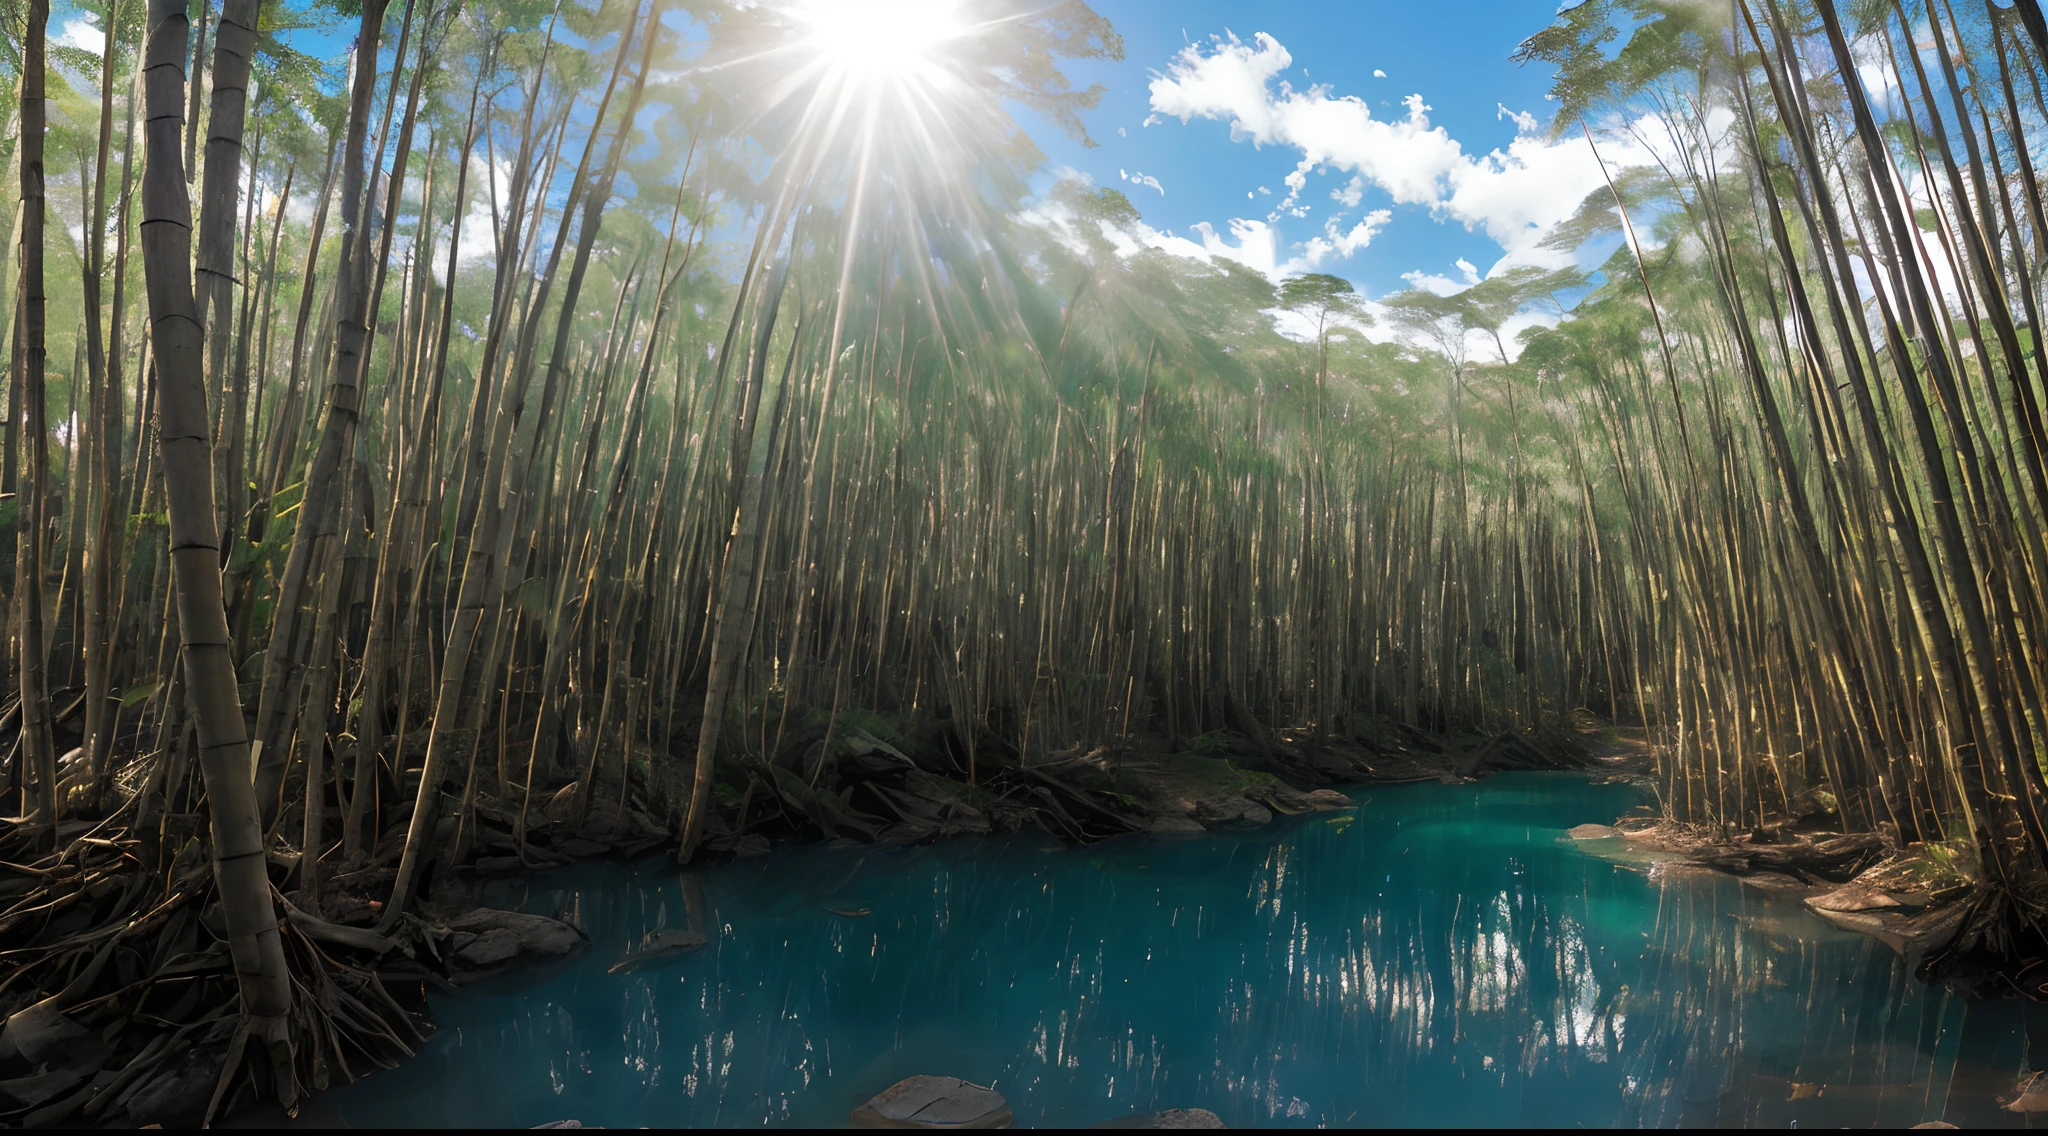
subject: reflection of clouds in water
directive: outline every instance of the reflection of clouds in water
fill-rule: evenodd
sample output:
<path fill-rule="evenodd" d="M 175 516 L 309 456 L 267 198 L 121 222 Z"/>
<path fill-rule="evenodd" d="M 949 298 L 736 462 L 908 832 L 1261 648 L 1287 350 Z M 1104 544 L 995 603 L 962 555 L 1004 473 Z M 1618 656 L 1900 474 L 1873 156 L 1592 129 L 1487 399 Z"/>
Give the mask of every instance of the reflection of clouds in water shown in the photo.
<path fill-rule="evenodd" d="M 1915 985 L 1885 947 L 1829 931 L 1788 900 L 1763 898 L 1724 879 L 1671 874 L 1655 880 L 1557 841 L 1565 826 L 1626 811 L 1632 791 L 1563 778 L 1505 777 L 1475 787 L 1422 785 L 1374 792 L 1347 827 L 1310 821 L 1180 843 L 1121 841 L 1074 853 L 995 839 L 884 851 L 809 848 L 695 873 L 696 897 L 656 858 L 634 882 L 613 866 L 570 869 L 594 944 L 585 956 L 436 1003 L 444 1028 L 419 1061 L 330 1098 L 349 1123 L 533 1123 L 565 1116 L 608 1126 L 839 1124 L 856 1101 L 911 1073 L 943 1073 L 997 1086 L 1023 1124 L 1076 1125 L 1161 1107 L 1209 1107 L 1234 1124 L 1520 1125 L 1901 1124 L 1990 1104 L 1947 1085 L 2010 1076 L 2025 1058 L 2019 1007 L 1963 1007 Z M 706 950 L 612 977 L 602 971 L 650 927 L 711 927 Z M 559 910 L 563 894 L 535 886 L 532 910 Z M 1791 1101 L 1793 1083 L 1829 1085 L 1823 1093 Z"/>

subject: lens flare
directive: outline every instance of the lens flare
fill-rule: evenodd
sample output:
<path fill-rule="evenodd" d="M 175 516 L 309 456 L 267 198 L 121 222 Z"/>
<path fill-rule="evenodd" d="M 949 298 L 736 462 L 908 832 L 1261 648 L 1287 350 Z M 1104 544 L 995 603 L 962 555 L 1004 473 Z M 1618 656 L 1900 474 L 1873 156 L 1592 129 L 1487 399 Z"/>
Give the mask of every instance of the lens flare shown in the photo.
<path fill-rule="evenodd" d="M 808 28 L 807 43 L 834 73 L 848 81 L 869 83 L 919 78 L 932 72 L 936 53 L 965 30 L 957 15 L 958 0 L 809 0 L 796 10 Z"/>

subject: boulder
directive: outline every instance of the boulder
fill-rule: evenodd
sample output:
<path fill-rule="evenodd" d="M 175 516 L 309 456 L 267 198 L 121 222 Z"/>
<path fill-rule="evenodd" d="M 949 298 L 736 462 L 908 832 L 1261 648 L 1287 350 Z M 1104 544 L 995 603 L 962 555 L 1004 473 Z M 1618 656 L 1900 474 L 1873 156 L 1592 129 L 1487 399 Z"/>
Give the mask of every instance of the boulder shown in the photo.
<path fill-rule="evenodd" d="M 1010 1128 L 1013 1118 L 1004 1098 L 994 1090 L 952 1077 L 918 1075 L 900 1081 L 853 1110 L 849 1120 L 859 1128 L 991 1129 Z"/>
<path fill-rule="evenodd" d="M 1221 1129 L 1229 1127 L 1214 1113 L 1205 1109 L 1169 1109 L 1101 1122 L 1092 1127 L 1098 1128 L 1151 1129 Z"/>
<path fill-rule="evenodd" d="M 1903 906 L 1899 900 L 1876 888 L 1860 882 L 1852 882 L 1835 890 L 1808 898 L 1805 902 L 1811 907 L 1822 912 L 1862 912 Z"/>
<path fill-rule="evenodd" d="M 585 936 L 570 924 L 543 916 L 483 908 L 464 913 L 449 922 L 452 962 L 459 971 L 494 972 L 523 957 L 558 957 L 579 949 Z"/>
<path fill-rule="evenodd" d="M 1585 841 L 1605 839 L 1622 836 L 1622 831 L 1614 826 L 1590 823 L 1576 825 L 1567 832 L 1572 840 Z"/>
<path fill-rule="evenodd" d="M 1338 809 L 1352 807 L 1355 803 L 1347 794 L 1331 789 L 1318 789 L 1306 794 L 1312 805 L 1318 809 Z"/>
<path fill-rule="evenodd" d="M 1170 813 L 1153 818 L 1147 825 L 1145 831 L 1158 836 L 1199 836 L 1207 831 L 1203 825 L 1187 815 Z"/>
<path fill-rule="evenodd" d="M 1256 827 L 1270 822 L 1273 814 L 1264 806 L 1235 795 L 1208 798 L 1198 803 L 1194 817 L 1207 827 Z"/>
<path fill-rule="evenodd" d="M 770 845 L 766 838 L 757 834 L 747 834 L 738 838 L 734 845 L 733 851 L 737 858 L 752 858 L 766 856 L 770 851 Z"/>

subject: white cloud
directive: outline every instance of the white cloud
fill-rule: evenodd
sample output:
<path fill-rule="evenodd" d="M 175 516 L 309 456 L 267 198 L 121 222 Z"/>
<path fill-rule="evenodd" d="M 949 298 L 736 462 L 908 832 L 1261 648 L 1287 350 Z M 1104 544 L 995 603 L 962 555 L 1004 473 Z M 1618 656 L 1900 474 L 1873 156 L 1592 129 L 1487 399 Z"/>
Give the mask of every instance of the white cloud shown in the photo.
<path fill-rule="evenodd" d="M 1481 282 L 1481 276 L 1476 266 L 1460 256 L 1453 264 L 1459 271 L 1461 279 L 1455 279 L 1447 275 L 1427 273 L 1418 270 L 1402 273 L 1402 277 L 1411 287 L 1441 296 L 1455 295 Z"/>
<path fill-rule="evenodd" d="M 1119 137 L 1128 137 L 1127 133 L 1125 128 L 1120 126 L 1116 130 L 1116 132 Z"/>
<path fill-rule="evenodd" d="M 1387 77 L 1386 72 L 1376 68 L 1372 73 L 1374 78 L 1383 79 Z"/>
<path fill-rule="evenodd" d="M 55 42 L 62 45 L 78 48 L 97 54 L 104 52 L 106 38 L 104 32 L 83 17 L 66 21 L 62 26 Z"/>
<path fill-rule="evenodd" d="M 1267 218 L 1269 224 L 1308 213 L 1298 201 L 1309 174 L 1322 168 L 1352 175 L 1350 182 L 1330 196 L 1348 209 L 1362 203 L 1366 188 L 1385 193 L 1395 205 L 1426 206 L 1433 216 L 1486 232 L 1507 254 L 1493 271 L 1518 262 L 1559 266 L 1571 257 L 1538 247 L 1544 234 L 1572 214 L 1588 193 L 1604 184 L 1599 162 L 1583 140 L 1570 139 L 1553 144 L 1532 133 L 1538 123 L 1533 114 L 1498 108 L 1499 116 L 1514 119 L 1519 136 L 1505 148 L 1475 155 L 1429 119 L 1430 107 L 1419 92 L 1404 97 L 1405 118 L 1379 119 L 1363 99 L 1334 93 L 1327 85 L 1297 89 L 1282 77 L 1294 60 L 1274 37 L 1260 32 L 1249 44 L 1229 34 L 1185 47 L 1149 83 L 1152 112 L 1186 121 L 1200 118 L 1228 123 L 1233 141 L 1292 148 L 1301 155 L 1287 182 L 1290 192 Z M 1602 152 L 1611 170 L 1650 160 L 1638 143 L 1603 141 Z"/>
<path fill-rule="evenodd" d="M 1278 240 L 1269 225 L 1257 220 L 1234 219 L 1229 224 L 1229 240 L 1218 234 L 1208 222 L 1199 222 L 1190 228 L 1198 239 L 1190 239 L 1152 228 L 1141 220 L 1128 229 L 1120 229 L 1105 221 L 1098 222 L 1100 237 L 1110 243 L 1117 255 L 1127 257 L 1146 247 L 1207 262 L 1218 258 L 1236 261 L 1277 280 L 1284 273 L 1278 259 Z M 1042 229 L 1077 255 L 1086 253 L 1089 245 L 1077 228 L 1081 220 L 1057 193 L 1048 193 L 1018 214 L 1019 220 Z M 1093 184 L 1089 175 L 1067 167 L 1053 171 L 1057 182 L 1073 182 L 1085 189 Z"/>
<path fill-rule="evenodd" d="M 512 164 L 509 158 L 500 159 L 493 167 L 488 166 L 482 154 L 474 154 L 471 159 L 473 164 L 469 192 L 473 195 L 468 212 L 464 218 L 458 254 L 458 261 L 472 263 L 490 259 L 496 255 L 498 235 L 493 224 L 490 195 L 494 186 L 501 211 L 507 208 L 511 186 Z M 487 172 L 492 186 L 481 184 Z"/>
<path fill-rule="evenodd" d="M 1414 270 L 1402 274 L 1402 279 L 1408 282 L 1410 286 L 1416 289 L 1433 293 L 1439 296 L 1449 296 L 1465 290 L 1469 284 L 1454 280 L 1445 275 L 1425 273 L 1420 270 Z"/>
<path fill-rule="evenodd" d="M 1282 275 L 1278 257 L 1278 236 L 1269 224 L 1259 220 L 1236 218 L 1227 223 L 1234 245 L 1217 234 L 1208 222 L 1198 222 L 1190 228 L 1201 238 L 1199 244 L 1185 238 L 1156 233 L 1145 234 L 1145 243 L 1165 251 L 1204 260 L 1219 258 L 1235 261 L 1276 280 Z"/>
<path fill-rule="evenodd" d="M 1139 173 L 1132 173 L 1119 168 L 1119 178 L 1135 185 L 1147 187 L 1155 190 L 1164 196 L 1165 192 L 1161 184 L 1156 177 Z"/>
<path fill-rule="evenodd" d="M 1537 130 L 1539 126 L 1539 121 L 1533 113 L 1512 111 L 1502 103 L 1497 103 L 1497 119 L 1506 118 L 1514 121 L 1520 133 L 1531 133 Z"/>
<path fill-rule="evenodd" d="M 1405 121 L 1378 121 L 1362 99 L 1332 96 L 1323 86 L 1298 91 L 1282 80 L 1275 91 L 1274 79 L 1292 63 L 1291 55 L 1274 38 L 1261 32 L 1251 47 L 1232 37 L 1217 41 L 1213 52 L 1205 54 L 1199 44 L 1186 47 L 1150 85 L 1152 110 L 1188 121 L 1196 117 L 1228 121 L 1233 140 L 1289 146 L 1301 151 L 1303 168 L 1327 165 L 1361 174 L 1403 204 L 1434 204 L 1442 197 L 1445 178 L 1464 157 L 1462 149 L 1444 130 L 1430 126 L 1427 106 L 1418 93 L 1404 99 L 1409 115 Z"/>
<path fill-rule="evenodd" d="M 1369 213 L 1348 231 L 1340 232 L 1340 219 L 1333 217 L 1326 221 L 1324 235 L 1310 240 L 1304 244 L 1301 256 L 1284 266 L 1287 273 L 1315 269 L 1332 257 L 1347 258 L 1368 245 L 1373 237 L 1392 220 L 1392 212 L 1382 208 Z"/>

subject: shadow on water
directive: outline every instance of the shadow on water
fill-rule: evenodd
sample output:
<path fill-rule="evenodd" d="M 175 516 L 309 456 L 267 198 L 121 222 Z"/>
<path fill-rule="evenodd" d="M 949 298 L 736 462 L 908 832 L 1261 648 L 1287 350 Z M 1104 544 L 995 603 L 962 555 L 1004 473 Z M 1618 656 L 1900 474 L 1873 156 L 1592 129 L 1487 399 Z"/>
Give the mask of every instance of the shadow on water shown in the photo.
<path fill-rule="evenodd" d="M 321 1098 L 307 1120 L 369 1125 L 529 1125 L 563 1117 L 606 1126 L 843 1124 L 851 1106 L 905 1075 L 937 1072 L 997 1086 L 1022 1124 L 1081 1124 L 1163 1107 L 1208 1107 L 1233 1125 L 1906 1125 L 1937 1118 L 1972 1127 L 2020 1121 L 1997 1107 L 2028 1062 L 2028 1027 L 2048 1041 L 2048 1018 L 2016 1003 L 1970 1005 L 1920 986 L 1886 946 L 1832 929 L 1792 902 L 1716 877 L 1603 859 L 1563 836 L 1572 824 L 1607 820 L 1637 803 L 1634 789 L 1558 774 L 1513 774 L 1466 786 L 1420 784 L 1359 790 L 1356 814 L 1301 818 L 1260 831 L 1179 841 L 1132 839 L 1067 851 L 1028 838 L 959 840 L 905 850 L 788 849 L 764 859 L 680 874 L 657 856 L 633 868 L 590 864 L 495 888 L 485 902 L 546 912 L 578 909 L 594 943 L 585 955 L 435 1000 L 441 1030 L 417 1060 Z M 606 968 L 655 927 L 699 927 L 712 938 L 705 950 L 613 975 Z"/>

